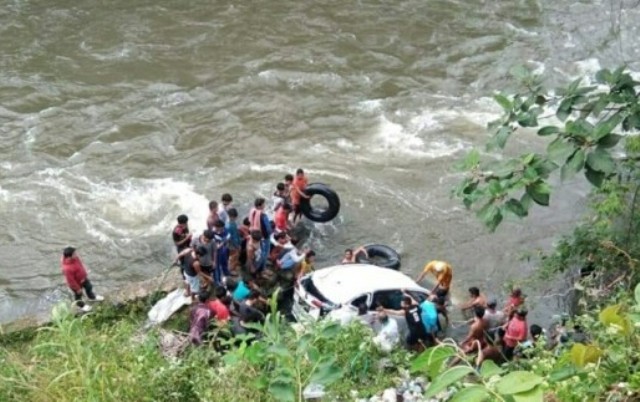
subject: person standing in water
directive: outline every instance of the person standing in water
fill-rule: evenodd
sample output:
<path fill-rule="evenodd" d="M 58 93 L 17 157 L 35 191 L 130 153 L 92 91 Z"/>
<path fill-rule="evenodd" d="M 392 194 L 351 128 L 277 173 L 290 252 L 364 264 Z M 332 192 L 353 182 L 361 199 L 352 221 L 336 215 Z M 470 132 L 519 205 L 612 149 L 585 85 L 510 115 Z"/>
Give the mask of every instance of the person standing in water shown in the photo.
<path fill-rule="evenodd" d="M 308 184 L 308 180 L 303 170 L 304 169 L 297 169 L 296 174 L 291 187 L 291 191 L 290 195 L 294 214 L 292 221 L 293 225 L 296 225 L 300 220 L 302 216 L 301 203 L 303 198 L 307 199 L 311 198 L 304 192 Z"/>
<path fill-rule="evenodd" d="M 426 275 L 431 274 L 435 276 L 436 280 L 436 284 L 431 292 L 440 297 L 445 297 L 448 295 L 450 286 L 452 281 L 452 268 L 450 264 L 446 262 L 434 260 L 425 265 L 424 269 L 416 279 L 416 283 L 420 283 Z"/>
<path fill-rule="evenodd" d="M 94 293 L 92 284 L 89 279 L 85 268 L 80 258 L 77 253 L 75 248 L 71 247 L 66 247 L 63 251 L 61 262 L 61 268 L 68 286 L 74 294 L 74 299 L 76 304 L 84 312 L 88 312 L 92 310 L 91 306 L 85 304 L 83 300 L 83 289 L 90 301 L 104 301 L 103 297 Z"/>

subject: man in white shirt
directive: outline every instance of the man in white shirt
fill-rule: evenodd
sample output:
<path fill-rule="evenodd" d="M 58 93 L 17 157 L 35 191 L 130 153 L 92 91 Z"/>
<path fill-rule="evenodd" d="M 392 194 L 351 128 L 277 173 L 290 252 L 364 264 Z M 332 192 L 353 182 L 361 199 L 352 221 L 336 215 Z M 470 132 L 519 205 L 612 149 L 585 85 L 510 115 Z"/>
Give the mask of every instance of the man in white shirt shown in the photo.
<path fill-rule="evenodd" d="M 400 338 L 398 326 L 396 320 L 388 317 L 387 313 L 382 309 L 378 309 L 378 319 L 381 325 L 381 329 L 373 339 L 374 344 L 381 350 L 385 352 L 391 351 L 398 343 Z"/>

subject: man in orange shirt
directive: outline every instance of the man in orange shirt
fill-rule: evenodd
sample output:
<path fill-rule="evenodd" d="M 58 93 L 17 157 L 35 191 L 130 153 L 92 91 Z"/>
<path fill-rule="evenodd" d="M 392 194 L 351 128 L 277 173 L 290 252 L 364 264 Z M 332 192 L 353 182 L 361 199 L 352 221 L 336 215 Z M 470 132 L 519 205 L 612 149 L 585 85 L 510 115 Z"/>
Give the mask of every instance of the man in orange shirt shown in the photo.
<path fill-rule="evenodd" d="M 302 198 L 309 199 L 310 197 L 304 192 L 308 184 L 308 180 L 304 173 L 303 169 L 298 168 L 294 180 L 291 186 L 291 191 L 290 195 L 294 213 L 293 219 L 292 221 L 294 225 L 301 219 L 302 214 L 301 210 L 301 206 Z"/>
<path fill-rule="evenodd" d="M 419 283 L 427 274 L 433 274 L 436 278 L 436 284 L 431 292 L 434 293 L 439 297 L 443 297 L 447 296 L 452 280 L 452 268 L 449 263 L 442 261 L 434 260 L 426 264 L 421 274 L 417 277 L 416 282 Z"/>

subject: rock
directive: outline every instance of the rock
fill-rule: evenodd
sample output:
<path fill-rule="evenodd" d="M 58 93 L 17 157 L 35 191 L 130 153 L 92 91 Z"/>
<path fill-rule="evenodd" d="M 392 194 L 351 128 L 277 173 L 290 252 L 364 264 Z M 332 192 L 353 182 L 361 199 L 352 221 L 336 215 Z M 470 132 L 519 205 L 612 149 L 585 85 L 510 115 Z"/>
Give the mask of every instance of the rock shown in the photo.
<path fill-rule="evenodd" d="M 320 384 L 314 383 L 310 383 L 303 391 L 303 395 L 304 399 L 308 400 L 319 399 L 321 398 L 325 395 L 324 386 Z"/>
<path fill-rule="evenodd" d="M 397 393 L 395 388 L 388 388 L 383 392 L 382 397 L 382 401 L 385 402 L 397 402 Z"/>
<path fill-rule="evenodd" d="M 402 394 L 403 402 L 416 402 L 417 400 L 415 395 L 410 391 L 406 391 Z"/>

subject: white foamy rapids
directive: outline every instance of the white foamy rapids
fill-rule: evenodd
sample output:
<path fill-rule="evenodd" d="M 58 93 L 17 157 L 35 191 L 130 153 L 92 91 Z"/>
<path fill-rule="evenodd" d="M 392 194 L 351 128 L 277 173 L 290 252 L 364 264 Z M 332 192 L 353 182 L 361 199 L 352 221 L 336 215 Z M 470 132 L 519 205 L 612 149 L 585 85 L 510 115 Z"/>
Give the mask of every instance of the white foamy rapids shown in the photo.
<path fill-rule="evenodd" d="M 442 129 L 440 125 L 431 114 L 426 113 L 415 117 L 410 120 L 406 127 L 398 123 L 393 122 L 389 120 L 384 116 L 379 116 L 379 125 L 375 137 L 371 143 L 371 150 L 375 153 L 384 153 L 396 156 L 406 156 L 418 158 L 436 158 L 451 155 L 465 148 L 464 142 L 451 138 L 434 138 L 430 139 L 429 132 L 433 136 L 438 129 Z"/>
<path fill-rule="evenodd" d="M 189 224 L 193 232 L 205 229 L 208 205 L 208 200 L 201 194 L 194 190 L 194 186 L 188 183 L 171 179 L 126 179 L 120 182 L 93 182 L 86 177 L 74 175 L 65 171 L 47 169 L 39 174 L 43 177 L 37 184 L 44 187 L 50 187 L 63 198 L 56 201 L 85 226 L 87 233 L 103 242 L 113 242 L 114 240 L 129 241 L 136 238 L 167 234 L 175 224 L 177 215 L 184 213 L 189 216 Z"/>

